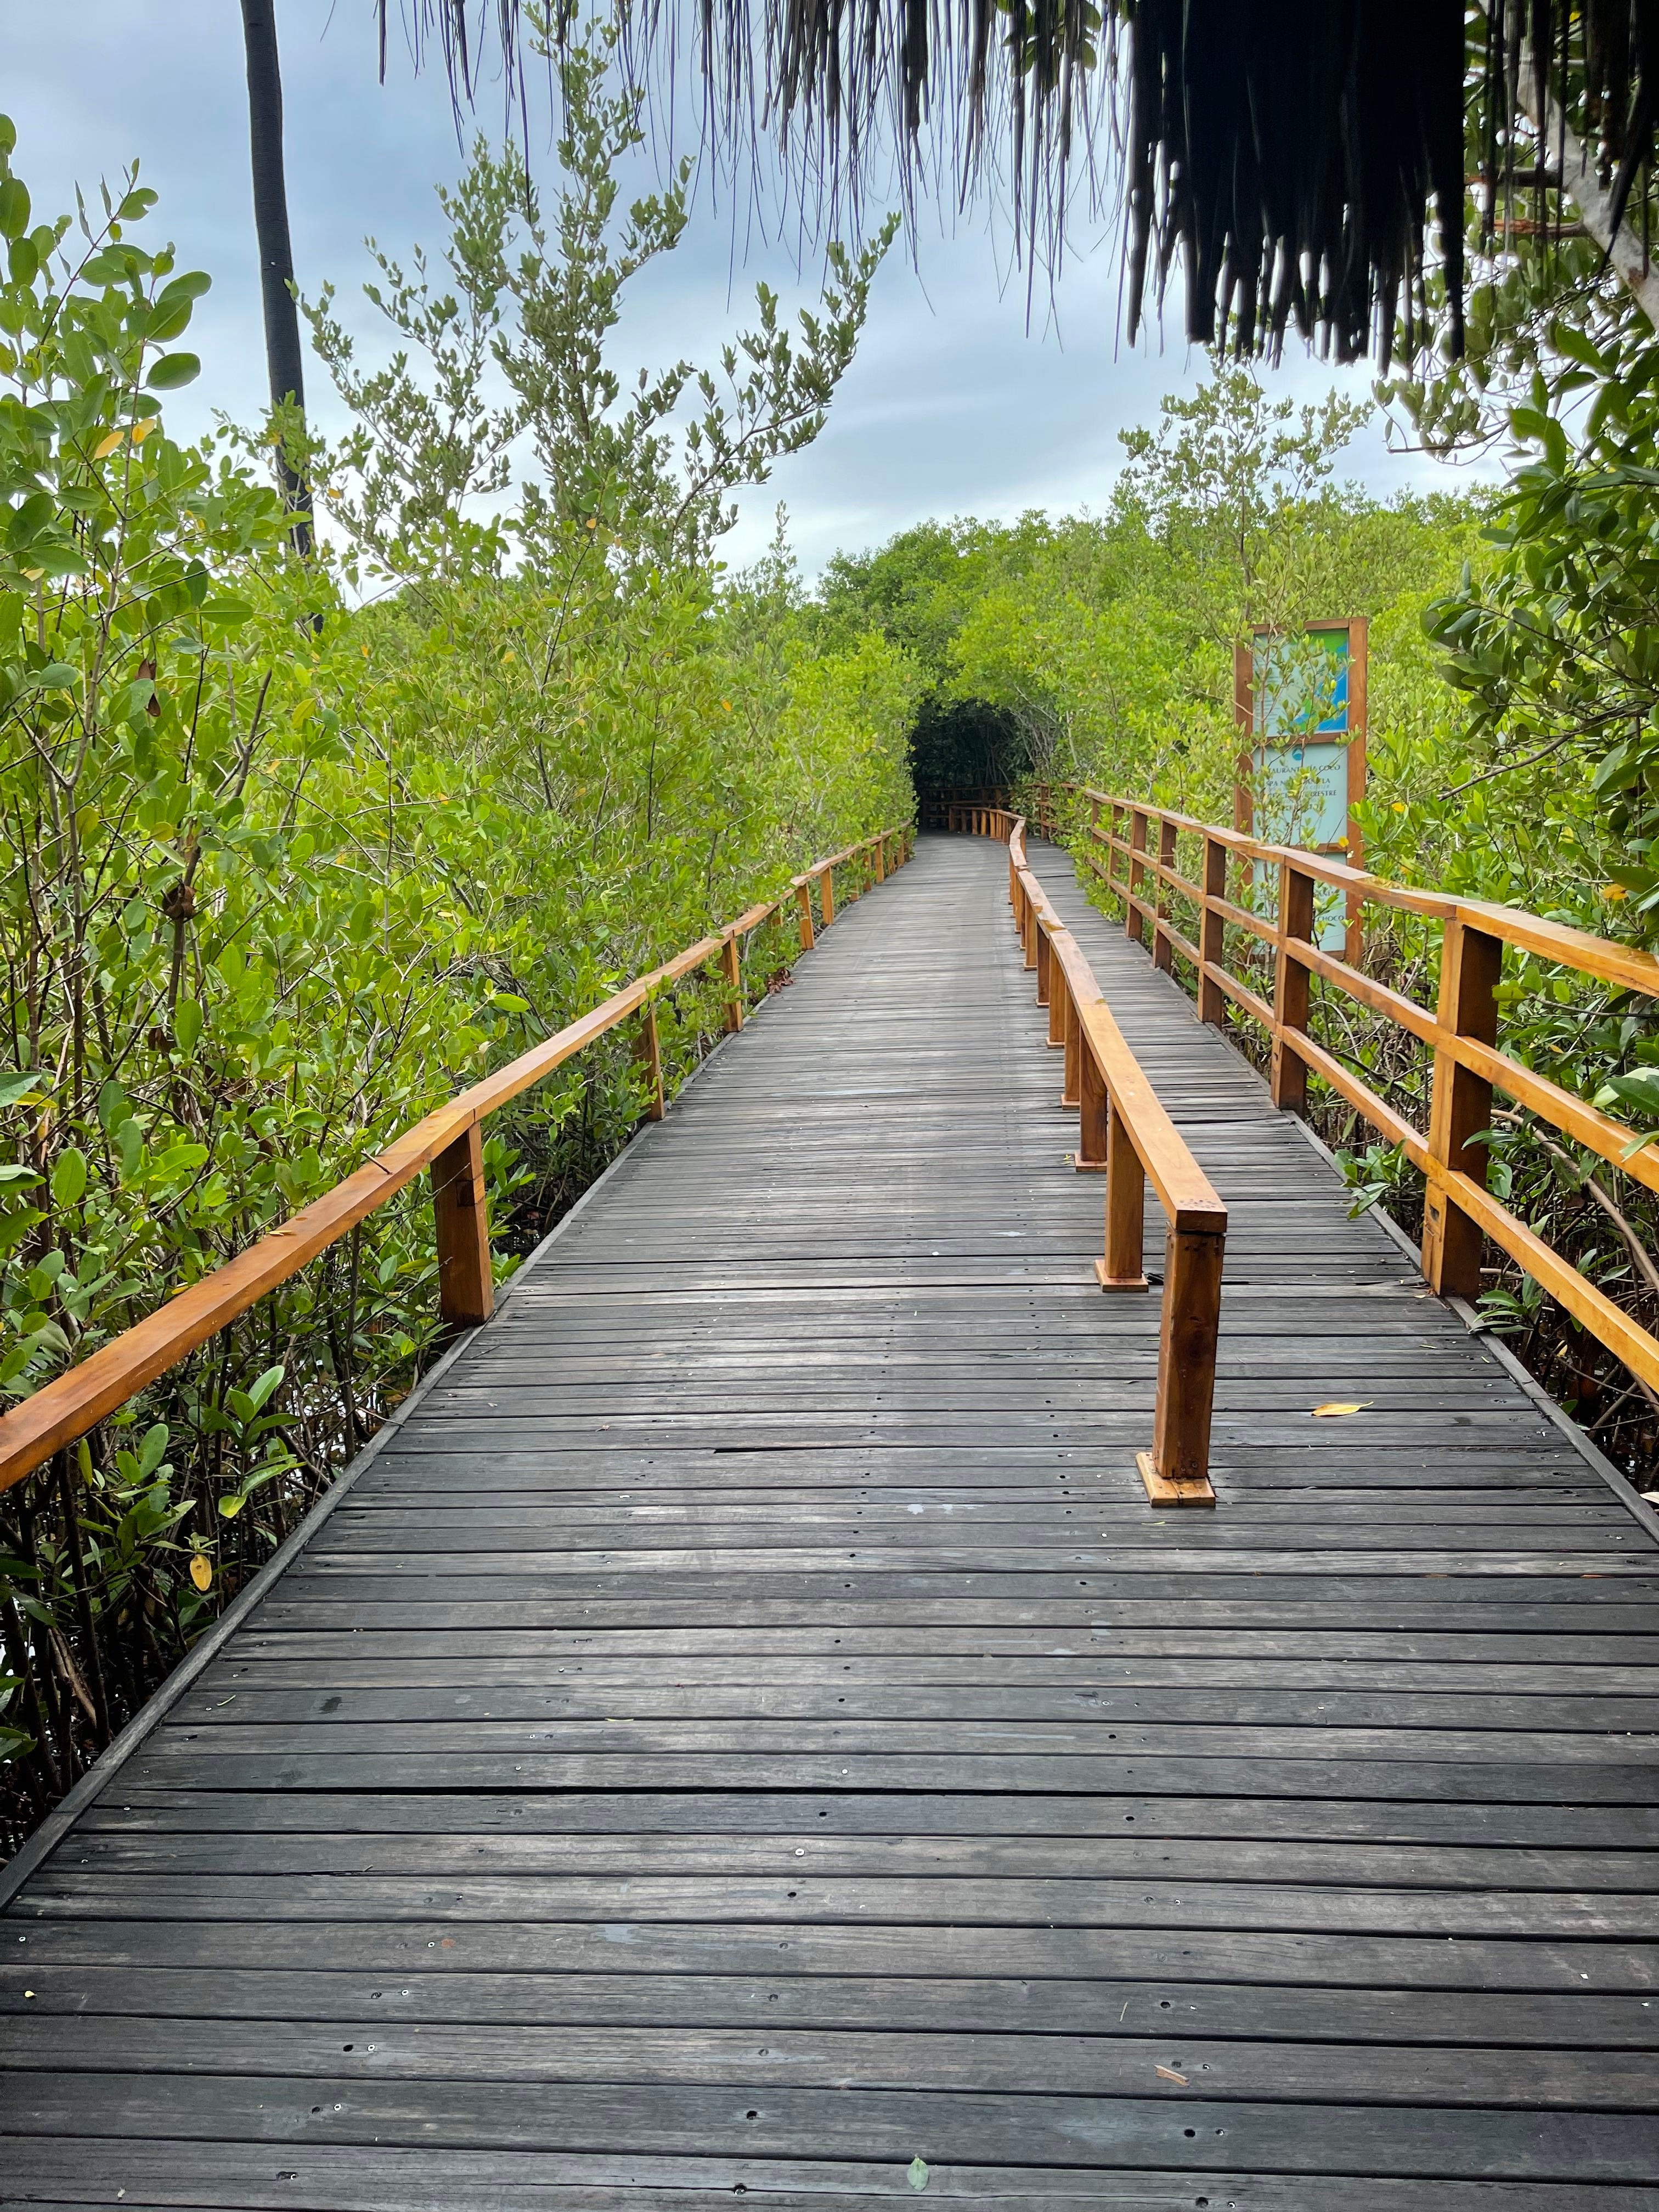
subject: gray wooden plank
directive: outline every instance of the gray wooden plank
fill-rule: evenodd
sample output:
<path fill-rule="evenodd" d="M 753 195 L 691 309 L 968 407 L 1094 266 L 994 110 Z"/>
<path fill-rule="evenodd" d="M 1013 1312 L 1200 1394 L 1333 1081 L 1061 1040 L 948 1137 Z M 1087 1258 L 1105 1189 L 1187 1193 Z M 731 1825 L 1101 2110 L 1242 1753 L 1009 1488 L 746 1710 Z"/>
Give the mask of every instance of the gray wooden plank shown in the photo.
<path fill-rule="evenodd" d="M 1000 2202 L 1384 2212 L 1659 2212 L 1659 2130 L 1648 2079 L 1659 2005 L 1659 1547 L 1317 1164 L 1251 1073 L 1042 857 L 1133 1044 L 1231 1206 L 1212 1517 L 1149 1514 L 1133 1469 L 1155 1387 L 1158 1298 L 1103 1298 L 1090 1278 L 1103 1193 L 1066 1161 L 1072 1136 L 988 845 L 953 840 L 859 903 L 546 1253 L 319 1537 L 78 1822 L 0 1923 L 0 2061 L 8 2066 L 6 2202 L 142 2206 L 675 2210 L 740 2191 L 785 2207 L 890 2201 L 920 2150 L 934 2193 Z"/>

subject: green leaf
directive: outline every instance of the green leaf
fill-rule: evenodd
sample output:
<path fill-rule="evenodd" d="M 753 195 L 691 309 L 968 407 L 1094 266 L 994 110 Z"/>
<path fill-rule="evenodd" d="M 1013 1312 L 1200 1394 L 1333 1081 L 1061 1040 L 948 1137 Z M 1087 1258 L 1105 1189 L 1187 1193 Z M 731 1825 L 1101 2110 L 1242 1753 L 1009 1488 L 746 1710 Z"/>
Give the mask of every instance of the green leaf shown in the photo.
<path fill-rule="evenodd" d="M 204 1024 L 203 1011 L 199 1004 L 190 1000 L 180 1000 L 174 1011 L 173 1024 L 173 1033 L 180 1050 L 187 1054 L 193 1052 L 202 1033 Z"/>
<path fill-rule="evenodd" d="M 27 496 L 9 517 L 6 535 L 8 544 L 15 549 L 25 547 L 53 521 L 56 511 L 51 494 L 38 490 Z"/>
<path fill-rule="evenodd" d="M 1659 1068 L 1641 1068 L 1614 1078 L 1604 1084 L 1595 1095 L 1595 1104 L 1604 1111 L 1615 1105 L 1626 1104 L 1646 1115 L 1659 1118 Z"/>
<path fill-rule="evenodd" d="M 188 352 L 179 352 L 162 356 L 153 366 L 145 380 L 147 388 L 161 392 L 181 388 L 194 381 L 200 373 L 201 364 L 198 357 Z"/>
<path fill-rule="evenodd" d="M 918 2191 L 926 2191 L 930 2176 L 930 2170 L 926 2161 L 918 2154 L 906 2171 L 906 2178 L 911 2188 Z"/>
<path fill-rule="evenodd" d="M 264 1371 L 250 1388 L 246 1394 L 252 1407 L 256 1412 L 263 1408 L 283 1379 L 285 1370 L 282 1364 L 276 1364 Z"/>
<path fill-rule="evenodd" d="M 206 294 L 211 288 L 212 277 L 202 271 L 188 271 L 175 276 L 164 287 L 156 301 L 157 307 L 170 307 L 180 301 L 193 301 Z"/>
<path fill-rule="evenodd" d="M 89 565 L 83 555 L 70 544 L 58 542 L 36 546 L 30 552 L 28 563 L 49 577 L 60 578 L 84 575 L 89 572 Z"/>
<path fill-rule="evenodd" d="M 239 625 L 250 618 L 253 611 L 250 604 L 242 599 L 228 594 L 221 594 L 201 602 L 200 611 L 204 619 L 227 626 Z"/>
<path fill-rule="evenodd" d="M 26 1187 L 38 1183 L 41 1179 L 38 1173 L 26 1165 L 14 1164 L 0 1164 L 0 1188 L 13 1188 Z"/>
<path fill-rule="evenodd" d="M 66 1207 L 76 1206 L 87 1190 L 88 1177 L 88 1164 L 84 1154 L 76 1147 L 70 1147 L 60 1155 L 53 1169 L 51 1182 L 52 1194 L 57 1205 Z"/>
<path fill-rule="evenodd" d="M 124 1180 L 131 1180 L 137 1173 L 142 1163 L 143 1150 L 143 1131 L 137 1119 L 130 1115 L 114 1127 L 113 1136 L 118 1155 Z"/>
<path fill-rule="evenodd" d="M 38 1072 L 32 1071 L 0 1077 L 0 1109 L 18 1103 L 43 1085 L 44 1079 Z"/>
<path fill-rule="evenodd" d="M 218 1502 L 218 1510 L 221 1516 L 228 1520 L 234 1519 L 242 1510 L 247 1502 L 246 1494 L 240 1493 L 233 1496 L 221 1498 Z"/>
<path fill-rule="evenodd" d="M 0 184 L 0 236 L 9 240 L 18 240 L 27 230 L 30 209 L 30 196 L 21 179 L 8 176 Z"/>

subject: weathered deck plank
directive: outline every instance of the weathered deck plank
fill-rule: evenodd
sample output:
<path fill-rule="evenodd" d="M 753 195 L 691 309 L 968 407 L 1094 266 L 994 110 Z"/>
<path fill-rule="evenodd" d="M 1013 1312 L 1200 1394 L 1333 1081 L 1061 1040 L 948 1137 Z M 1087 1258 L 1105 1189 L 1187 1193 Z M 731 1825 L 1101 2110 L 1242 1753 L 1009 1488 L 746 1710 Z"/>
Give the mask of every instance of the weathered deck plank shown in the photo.
<path fill-rule="evenodd" d="M 1659 2204 L 1659 1551 L 1623 1504 L 1342 1193 L 1253 1076 L 1038 848 L 1038 868 L 1173 1115 L 1231 1207 L 1210 1517 L 1150 1512 L 1133 1463 L 1151 1428 L 1158 1303 L 1095 1290 L 1101 1187 L 1066 1162 L 1073 1133 L 1008 920 L 998 848 L 940 838 L 838 927 L 572 1222 L 13 1904 L 0 1927 L 4 2202 L 59 2207 L 295 2207 L 319 2212 L 682 2212 L 735 2192 L 781 2209 L 908 2201 L 910 2160 L 928 2161 L 927 2192 L 975 2203 L 1301 2212 L 1652 2212 Z M 1329 1398 L 1365 1401 L 1350 1420 L 1311 1420 Z"/>

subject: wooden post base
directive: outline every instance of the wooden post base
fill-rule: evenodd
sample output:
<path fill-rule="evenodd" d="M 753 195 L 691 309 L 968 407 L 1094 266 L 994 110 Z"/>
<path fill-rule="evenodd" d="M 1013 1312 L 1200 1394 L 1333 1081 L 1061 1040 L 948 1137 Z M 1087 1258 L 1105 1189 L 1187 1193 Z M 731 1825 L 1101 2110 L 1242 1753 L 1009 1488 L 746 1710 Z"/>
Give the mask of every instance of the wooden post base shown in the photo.
<path fill-rule="evenodd" d="M 1104 1160 L 1091 1160 L 1079 1158 L 1074 1153 L 1067 1156 L 1077 1172 L 1106 1172 L 1107 1164 Z"/>
<path fill-rule="evenodd" d="M 1135 1277 L 1114 1279 L 1107 1273 L 1107 1263 L 1103 1258 L 1097 1258 L 1092 1264 L 1101 1290 L 1109 1291 L 1146 1291 L 1151 1287 L 1148 1279 L 1143 1274 Z"/>
<path fill-rule="evenodd" d="M 1165 1506 L 1212 1508 L 1217 1504 L 1214 1492 L 1207 1478 L 1200 1476 L 1185 1482 L 1170 1480 L 1159 1473 L 1151 1451 L 1137 1453 L 1137 1466 L 1151 1504 Z"/>

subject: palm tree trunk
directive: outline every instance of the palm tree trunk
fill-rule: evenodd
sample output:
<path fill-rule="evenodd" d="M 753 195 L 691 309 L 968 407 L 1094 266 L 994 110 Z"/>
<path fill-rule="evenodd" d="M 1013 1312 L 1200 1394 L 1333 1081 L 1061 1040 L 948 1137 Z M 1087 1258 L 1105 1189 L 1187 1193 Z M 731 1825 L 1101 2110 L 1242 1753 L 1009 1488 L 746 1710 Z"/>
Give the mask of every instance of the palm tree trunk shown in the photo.
<path fill-rule="evenodd" d="M 294 278 L 284 168 L 282 92 L 274 0 L 241 0 L 246 49 L 255 220 L 260 260 L 262 299 L 271 404 L 274 409 L 290 404 L 304 413 L 303 359 Z M 311 488 L 279 446 L 277 459 L 285 495 L 295 518 L 291 535 L 296 551 L 307 552 L 313 538 Z"/>

